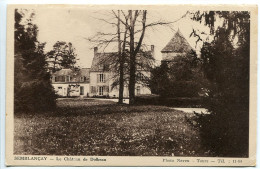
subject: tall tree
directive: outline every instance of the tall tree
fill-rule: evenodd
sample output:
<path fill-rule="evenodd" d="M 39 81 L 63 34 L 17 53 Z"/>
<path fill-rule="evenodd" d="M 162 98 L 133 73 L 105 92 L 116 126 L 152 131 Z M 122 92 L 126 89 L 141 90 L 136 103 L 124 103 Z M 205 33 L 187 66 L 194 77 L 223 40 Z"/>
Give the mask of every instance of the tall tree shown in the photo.
<path fill-rule="evenodd" d="M 129 104 L 134 104 L 135 102 L 135 93 L 136 75 L 136 56 L 139 51 L 142 44 L 145 33 L 146 27 L 146 17 L 147 11 L 145 10 L 141 11 L 135 10 L 133 15 L 133 11 L 131 10 L 129 10 L 130 22 L 130 24 L 128 28 L 130 33 L 130 69 L 129 88 Z M 139 15 L 142 15 L 142 27 L 141 34 L 137 43 L 137 45 L 135 48 L 135 24 Z"/>
<path fill-rule="evenodd" d="M 203 46 L 201 50 L 201 56 L 203 60 L 203 66 L 205 74 L 210 82 L 209 93 L 205 107 L 208 108 L 211 113 L 210 115 L 202 116 L 200 120 L 201 126 L 201 132 L 204 143 L 213 149 L 217 155 L 235 157 L 248 156 L 249 136 L 249 74 L 250 42 L 250 13 L 246 11 L 235 11 L 231 12 L 227 11 L 212 11 L 198 12 L 200 11 L 194 13 L 192 19 L 201 22 L 210 28 L 210 34 L 215 37 L 212 42 L 203 42 Z M 224 22 L 220 25 L 216 23 L 217 18 L 221 18 Z M 200 36 L 200 34 L 192 33 L 196 36 Z"/>
<path fill-rule="evenodd" d="M 207 83 L 201 70 L 201 59 L 198 58 L 195 51 L 192 50 L 185 55 L 181 55 L 177 56 L 170 62 L 163 61 L 160 67 L 153 68 L 151 82 L 150 80 L 152 90 L 157 94 L 164 97 L 198 97 L 200 92 L 202 92 L 202 88 L 206 87 Z"/>
<path fill-rule="evenodd" d="M 168 22 L 170 21 L 157 21 L 149 23 L 147 23 L 147 10 L 128 10 L 128 14 L 126 18 L 126 20 L 120 19 L 116 14 L 115 17 L 119 19 L 124 26 L 125 24 L 125 29 L 127 29 L 129 34 L 128 35 L 129 40 L 127 42 L 129 45 L 129 86 L 128 84 L 129 90 L 129 104 L 134 104 L 135 102 L 135 86 L 136 84 L 137 66 L 141 64 L 137 62 L 137 57 L 138 53 L 143 53 L 143 52 L 141 48 L 143 45 L 143 40 L 145 36 L 146 30 L 148 28 L 158 26 L 167 26 L 171 28 L 171 24 L 173 24 L 186 16 L 188 13 L 185 14 L 180 18 L 174 21 Z M 149 57 L 145 57 L 142 59 L 149 60 L 153 60 L 153 58 Z M 126 16 L 124 12 L 122 11 L 125 17 Z M 145 60 L 141 60 L 142 63 Z M 137 24 L 141 23 L 141 25 Z"/>
<path fill-rule="evenodd" d="M 61 67 L 64 68 L 68 69 L 75 68 L 76 60 L 77 53 L 76 55 L 75 50 L 75 49 L 72 44 L 73 43 L 69 42 L 66 47 L 68 48 L 65 51 L 65 53 L 62 58 L 64 58 L 61 61 Z"/>
<path fill-rule="evenodd" d="M 49 67 L 52 72 L 54 72 L 63 68 L 70 69 L 75 68 L 76 60 L 76 56 L 75 49 L 72 44 L 71 42 L 67 43 L 63 41 L 58 41 L 53 45 L 53 49 L 47 53 L 48 60 L 49 64 Z"/>
<path fill-rule="evenodd" d="M 109 33 L 99 32 L 92 38 L 87 39 L 97 44 L 98 45 L 107 47 L 109 45 L 114 42 L 121 42 L 122 48 L 121 46 L 121 51 L 118 58 L 114 60 L 115 69 L 117 70 L 118 74 L 115 75 L 120 77 L 118 81 L 117 79 L 114 84 L 120 85 L 119 95 L 121 100 L 123 84 L 122 82 L 123 80 L 124 84 L 128 83 L 130 104 L 134 104 L 135 100 L 135 89 L 137 70 L 137 66 L 142 66 L 142 64 L 138 63 L 137 59 L 137 55 L 141 53 L 143 54 L 146 52 L 141 48 L 144 46 L 143 41 L 145 34 L 147 28 L 157 26 L 161 26 L 165 25 L 171 27 L 170 25 L 178 21 L 186 16 L 186 14 L 179 19 L 175 21 L 170 22 L 160 21 L 152 22 L 147 24 L 147 10 L 131 10 L 125 11 L 121 10 L 116 12 L 112 10 L 113 18 L 111 19 L 117 19 L 114 21 L 103 19 L 99 19 L 102 21 L 113 26 L 116 26 L 117 32 Z M 139 62 L 143 62 L 145 60 L 154 60 L 154 58 L 146 56 L 139 60 Z M 124 34 L 124 38 L 119 40 L 122 33 Z M 120 28 L 120 31 L 117 30 Z"/>
<path fill-rule="evenodd" d="M 38 42 L 37 37 L 38 29 L 36 25 L 32 23 L 34 15 L 33 11 L 28 19 L 24 18 L 24 13 L 28 13 L 31 11 L 24 10 L 20 10 L 16 9 L 15 12 L 15 51 L 14 55 L 15 59 L 14 76 L 14 99 L 15 103 L 14 104 L 15 112 L 24 111 L 32 111 L 49 110 L 55 108 L 56 104 L 56 96 L 54 91 L 50 82 L 50 76 L 46 69 L 46 64 L 45 56 L 43 51 L 45 44 Z"/>
<path fill-rule="evenodd" d="M 125 62 L 123 57 L 125 56 L 123 55 L 122 54 L 121 37 L 120 24 L 120 12 L 118 9 L 118 19 L 117 28 L 118 28 L 117 32 L 118 36 L 118 48 L 119 64 L 119 77 L 120 75 L 119 80 L 119 98 L 118 103 L 122 104 L 123 103 L 123 99 L 124 85 L 124 64 Z"/>

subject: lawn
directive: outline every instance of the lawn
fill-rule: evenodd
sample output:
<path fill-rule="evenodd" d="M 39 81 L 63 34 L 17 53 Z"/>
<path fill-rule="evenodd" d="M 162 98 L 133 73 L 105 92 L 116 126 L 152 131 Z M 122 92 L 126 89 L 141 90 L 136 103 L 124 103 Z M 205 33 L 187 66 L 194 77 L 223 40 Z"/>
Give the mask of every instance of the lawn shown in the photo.
<path fill-rule="evenodd" d="M 194 115 L 175 110 L 164 106 L 138 105 L 139 106 L 119 105 L 110 101 L 87 99 L 64 99 L 58 101 L 58 109 L 54 112 L 45 112 L 33 114 L 23 113 L 15 116 L 14 150 L 14 154 L 35 155 L 78 155 L 119 156 L 209 156 L 210 152 L 203 148 L 198 131 L 191 127 L 186 121 L 185 116 L 189 118 Z"/>

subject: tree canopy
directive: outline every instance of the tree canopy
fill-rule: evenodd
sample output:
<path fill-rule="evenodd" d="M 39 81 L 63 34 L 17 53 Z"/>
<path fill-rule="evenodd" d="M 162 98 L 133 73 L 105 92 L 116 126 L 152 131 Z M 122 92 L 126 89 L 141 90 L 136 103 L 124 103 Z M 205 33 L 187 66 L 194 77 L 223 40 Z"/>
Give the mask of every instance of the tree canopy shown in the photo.
<path fill-rule="evenodd" d="M 47 53 L 48 60 L 49 64 L 49 69 L 53 72 L 54 72 L 63 68 L 67 69 L 71 69 L 76 68 L 75 63 L 76 65 L 76 56 L 75 49 L 70 41 L 69 43 L 62 41 L 58 41 L 53 45 L 53 49 Z"/>
<path fill-rule="evenodd" d="M 205 80 L 202 73 L 201 68 L 201 60 L 197 56 L 195 51 L 191 50 L 191 51 L 184 55 L 179 55 L 175 57 L 172 61 L 162 61 L 161 67 L 156 67 L 152 72 L 152 77 L 150 82 L 151 88 L 153 93 L 158 94 L 163 97 L 198 97 L 200 92 L 201 92 L 203 87 L 205 87 Z"/>
<path fill-rule="evenodd" d="M 54 91 L 50 82 L 50 76 L 46 68 L 47 64 L 43 50 L 46 43 L 40 43 L 37 38 L 38 29 L 36 25 L 32 23 L 34 13 L 32 12 L 28 20 L 23 17 L 25 12 L 29 13 L 31 11 L 24 10 L 20 10 L 16 9 L 15 12 L 15 51 L 14 56 L 15 60 L 14 77 L 14 104 L 15 112 L 22 111 L 32 111 L 49 110 L 55 108 L 56 104 L 56 96 Z"/>

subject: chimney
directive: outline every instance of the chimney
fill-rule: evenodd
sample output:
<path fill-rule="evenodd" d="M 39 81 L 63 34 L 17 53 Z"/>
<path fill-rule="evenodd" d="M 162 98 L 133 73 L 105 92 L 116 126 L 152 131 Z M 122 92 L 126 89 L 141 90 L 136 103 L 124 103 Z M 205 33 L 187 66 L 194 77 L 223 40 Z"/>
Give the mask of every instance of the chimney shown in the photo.
<path fill-rule="evenodd" d="M 98 51 L 98 47 L 94 47 L 94 57 L 96 55 Z"/>
<path fill-rule="evenodd" d="M 154 45 L 151 45 L 151 51 L 153 58 L 154 56 Z"/>

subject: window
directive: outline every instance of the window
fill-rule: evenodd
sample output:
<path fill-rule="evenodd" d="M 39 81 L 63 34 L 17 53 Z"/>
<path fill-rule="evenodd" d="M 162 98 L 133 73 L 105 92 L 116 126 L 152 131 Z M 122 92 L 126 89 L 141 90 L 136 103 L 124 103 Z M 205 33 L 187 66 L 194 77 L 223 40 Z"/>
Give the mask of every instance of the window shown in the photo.
<path fill-rule="evenodd" d="M 84 82 L 84 77 L 80 77 L 80 81 L 83 82 Z"/>
<path fill-rule="evenodd" d="M 62 89 L 62 87 L 58 87 L 58 89 Z"/>
<path fill-rule="evenodd" d="M 104 71 L 109 71 L 111 69 L 111 65 L 106 64 L 105 66 L 104 64 Z"/>
<path fill-rule="evenodd" d="M 84 95 L 84 86 L 80 86 L 80 95 Z"/>
<path fill-rule="evenodd" d="M 140 86 L 137 86 L 137 90 L 136 88 L 137 92 L 137 95 L 140 95 Z"/>
<path fill-rule="evenodd" d="M 70 82 L 70 76 L 66 76 L 66 82 Z"/>
<path fill-rule="evenodd" d="M 103 70 L 104 69 L 104 65 L 102 64 L 99 65 L 99 70 Z"/>
<path fill-rule="evenodd" d="M 55 77 L 55 82 L 65 82 L 65 77 L 63 76 L 59 76 Z"/>
<path fill-rule="evenodd" d="M 98 82 L 105 82 L 105 74 L 98 74 Z"/>
<path fill-rule="evenodd" d="M 99 88 L 99 95 L 102 96 L 104 91 L 104 87 L 102 86 L 100 87 Z"/>

